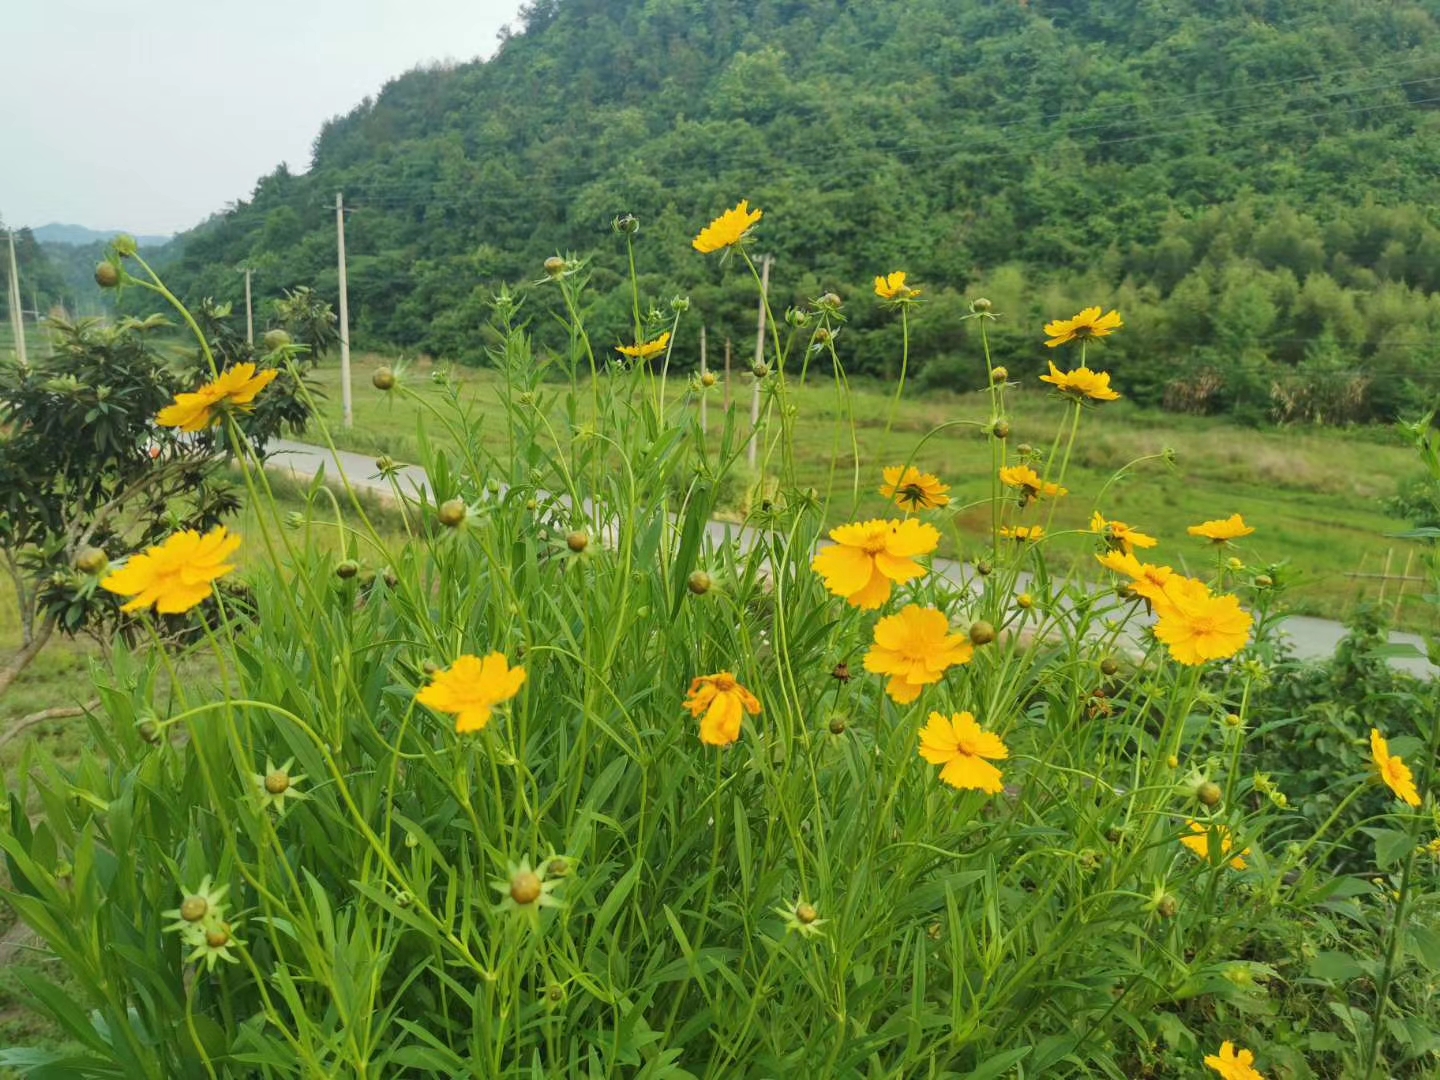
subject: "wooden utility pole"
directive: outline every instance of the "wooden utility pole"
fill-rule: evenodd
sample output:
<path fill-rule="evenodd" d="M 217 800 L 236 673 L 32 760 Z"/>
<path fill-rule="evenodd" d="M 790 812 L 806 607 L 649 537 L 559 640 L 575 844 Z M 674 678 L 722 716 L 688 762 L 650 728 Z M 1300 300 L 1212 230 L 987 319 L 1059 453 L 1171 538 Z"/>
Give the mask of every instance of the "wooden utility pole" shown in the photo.
<path fill-rule="evenodd" d="M 245 295 L 246 313 L 247 343 L 253 347 L 254 341 L 253 313 L 251 283 L 251 268 L 245 268 Z"/>
<path fill-rule="evenodd" d="M 348 307 L 348 292 L 346 268 L 344 212 L 342 193 L 337 191 L 335 204 L 337 236 L 339 299 L 339 335 L 341 354 L 342 414 L 344 427 L 349 428 L 353 426 Z"/>
<path fill-rule="evenodd" d="M 18 270 L 14 242 L 14 232 L 7 230 L 9 263 L 9 305 L 17 359 L 22 368 L 28 366 L 23 315 L 21 305 Z"/>
<path fill-rule="evenodd" d="M 700 333 L 700 373 L 702 381 L 700 396 L 700 418 L 703 436 L 708 434 L 707 395 L 703 380 L 707 371 L 706 352 L 707 344 L 706 327 L 702 325 Z"/>
<path fill-rule="evenodd" d="M 767 254 L 762 257 L 761 288 L 759 302 L 757 336 L 754 364 L 756 371 L 763 362 L 766 325 L 766 304 L 768 293 L 768 282 L 773 256 Z M 756 465 L 758 436 L 757 430 L 760 412 L 760 378 L 757 374 L 753 386 L 751 408 L 751 419 L 752 429 L 748 455 L 749 466 L 753 469 Z"/>

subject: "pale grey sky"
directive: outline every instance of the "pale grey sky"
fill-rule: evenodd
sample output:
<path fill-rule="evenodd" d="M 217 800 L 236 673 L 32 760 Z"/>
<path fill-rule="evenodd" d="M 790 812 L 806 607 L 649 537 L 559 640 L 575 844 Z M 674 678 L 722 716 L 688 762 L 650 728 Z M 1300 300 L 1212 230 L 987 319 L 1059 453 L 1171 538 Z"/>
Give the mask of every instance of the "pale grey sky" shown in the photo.
<path fill-rule="evenodd" d="M 390 79 L 420 64 L 492 55 L 500 27 L 516 21 L 518 0 L 0 0 L 0 218 L 13 227 L 58 222 L 159 235 L 191 227 L 227 203 L 250 195 L 257 179 L 285 161 L 295 173 L 308 169 L 312 142 L 324 120 L 348 111 Z"/>

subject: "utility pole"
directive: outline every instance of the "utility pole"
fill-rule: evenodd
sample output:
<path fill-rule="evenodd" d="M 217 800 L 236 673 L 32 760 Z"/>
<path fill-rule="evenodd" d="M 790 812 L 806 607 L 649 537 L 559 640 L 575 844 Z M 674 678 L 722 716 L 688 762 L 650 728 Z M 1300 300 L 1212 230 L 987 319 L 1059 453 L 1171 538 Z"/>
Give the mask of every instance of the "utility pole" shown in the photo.
<path fill-rule="evenodd" d="M 344 213 L 342 193 L 337 191 L 335 204 L 337 236 L 339 298 L 339 334 L 341 354 L 342 410 L 344 428 L 353 427 L 348 308 L 348 291 L 346 269 Z"/>
<path fill-rule="evenodd" d="M 253 315 L 251 283 L 251 268 L 245 268 L 245 295 L 246 313 L 247 343 L 253 347 L 254 341 Z"/>
<path fill-rule="evenodd" d="M 703 380 L 707 371 L 706 354 L 706 327 L 702 325 L 700 333 L 700 373 L 702 381 L 700 396 L 700 418 L 703 436 L 708 435 L 707 395 Z"/>
<path fill-rule="evenodd" d="M 14 232 L 7 230 L 9 262 L 9 303 L 17 360 L 22 368 L 28 366 L 23 315 L 21 304 L 18 271 L 14 241 Z"/>
<path fill-rule="evenodd" d="M 757 337 L 754 363 L 756 371 L 763 362 L 766 325 L 766 305 L 768 294 L 768 282 L 773 256 L 767 254 L 762 257 L 761 290 L 759 301 Z M 761 378 L 757 375 L 753 384 L 751 408 L 751 419 L 752 429 L 748 455 L 749 466 L 753 469 L 756 464 L 758 437 L 757 429 L 760 411 L 760 386 Z"/>

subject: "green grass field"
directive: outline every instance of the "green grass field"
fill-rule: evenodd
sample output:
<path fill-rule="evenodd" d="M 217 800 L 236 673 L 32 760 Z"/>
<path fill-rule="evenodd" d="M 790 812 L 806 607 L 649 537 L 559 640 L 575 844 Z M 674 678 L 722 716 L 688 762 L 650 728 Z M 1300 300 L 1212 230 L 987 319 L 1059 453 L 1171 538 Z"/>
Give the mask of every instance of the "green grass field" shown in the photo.
<path fill-rule="evenodd" d="M 1389 560 L 1390 574 L 1399 575 L 1419 551 L 1412 545 L 1385 537 L 1407 525 L 1385 514 L 1380 500 L 1394 493 L 1397 480 L 1418 468 L 1411 451 L 1388 429 L 1345 430 L 1306 428 L 1256 430 L 1212 419 L 1143 411 L 1121 402 L 1086 411 L 1066 482 L 1072 493 L 1056 517 L 1055 528 L 1083 528 L 1094 508 L 1161 538 L 1152 559 L 1192 568 L 1210 557 L 1202 543 L 1185 535 L 1186 526 L 1239 511 L 1258 530 L 1239 553 L 1253 563 L 1285 563 L 1290 605 L 1297 611 L 1342 619 L 1358 603 L 1382 599 L 1381 581 L 1349 574 L 1379 574 Z M 855 391 L 854 404 L 863 493 L 862 517 L 886 513 L 877 490 L 882 466 L 905 461 L 925 433 L 955 420 L 983 422 L 989 415 L 986 395 L 929 394 L 902 402 L 890 433 L 885 430 L 890 398 L 875 389 Z M 366 355 L 353 363 L 354 429 L 341 428 L 338 364 L 328 361 L 316 376 L 326 395 L 323 414 L 339 446 L 415 461 L 417 418 L 424 410 L 402 396 L 375 391 L 369 379 L 380 358 Z M 990 448 L 978 426 L 949 427 L 927 442 L 915 462 L 950 483 L 957 508 L 948 552 L 973 557 L 988 543 Z M 848 437 L 836 422 L 836 396 L 831 384 L 814 382 L 793 392 L 798 411 L 797 451 L 802 478 L 823 492 L 836 485 L 832 516 L 837 523 L 850 512 L 851 461 Z M 1012 391 L 1012 446 L 1025 442 L 1048 450 L 1063 415 L 1063 403 L 1037 388 Z M 496 446 L 505 438 L 495 372 L 460 369 L 455 374 L 482 425 L 482 440 Z M 406 371 L 407 384 L 417 395 L 439 397 L 423 362 Z M 748 419 L 750 379 L 734 379 L 732 403 Z M 708 405 L 712 431 L 721 423 L 724 395 L 717 387 Z M 671 379 L 670 409 L 685 408 L 685 379 Z M 1114 483 L 1098 507 L 1094 498 L 1118 469 L 1147 457 Z M 1056 539 L 1082 558 L 1090 549 L 1088 539 Z M 444 434 L 432 418 L 426 425 L 429 437 L 443 444 Z M 1382 596 L 1394 608 L 1399 585 L 1389 583 Z M 1168 448 L 1174 451 L 1173 466 L 1155 458 Z"/>

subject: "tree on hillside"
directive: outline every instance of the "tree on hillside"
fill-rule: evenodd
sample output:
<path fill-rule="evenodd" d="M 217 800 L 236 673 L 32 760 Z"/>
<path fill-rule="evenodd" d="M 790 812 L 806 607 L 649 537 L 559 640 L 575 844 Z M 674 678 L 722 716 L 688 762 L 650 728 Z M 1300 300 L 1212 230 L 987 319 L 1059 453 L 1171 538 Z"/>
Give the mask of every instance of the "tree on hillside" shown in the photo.
<path fill-rule="evenodd" d="M 177 343 L 170 320 L 154 314 L 144 319 L 127 317 L 112 325 L 96 320 L 51 320 L 49 350 L 34 350 L 29 365 L 0 361 L 0 558 L 18 599 L 22 643 L 13 655 L 0 661 L 0 696 L 57 633 L 106 635 L 125 623 L 116 598 L 98 587 L 110 559 L 130 555 L 182 529 L 206 530 L 234 512 L 240 503 L 224 472 L 231 446 L 212 429 L 188 434 L 156 426 L 153 418 L 181 392 L 191 391 L 212 377 L 209 364 L 188 334 Z M 229 306 L 208 301 L 196 306 L 196 319 L 220 372 L 245 362 L 282 370 L 251 411 L 233 417 L 257 452 L 284 430 L 302 432 L 311 414 L 295 374 L 319 359 L 336 337 L 329 307 L 307 291 L 297 291 L 276 308 L 282 334 L 266 334 L 269 344 L 253 349 L 233 327 Z"/>

